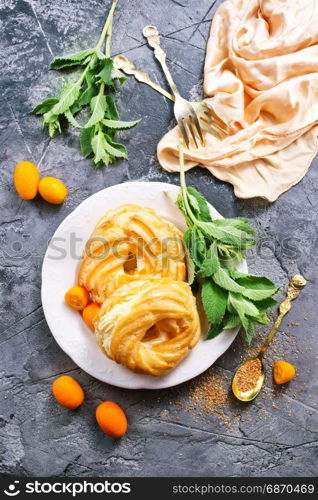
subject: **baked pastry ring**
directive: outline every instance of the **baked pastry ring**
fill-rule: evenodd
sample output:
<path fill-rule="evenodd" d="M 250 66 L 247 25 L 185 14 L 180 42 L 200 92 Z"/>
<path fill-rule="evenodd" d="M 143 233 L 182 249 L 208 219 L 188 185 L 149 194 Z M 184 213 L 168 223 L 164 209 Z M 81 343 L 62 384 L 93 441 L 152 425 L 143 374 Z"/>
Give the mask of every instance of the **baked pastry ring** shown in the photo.
<path fill-rule="evenodd" d="M 165 278 L 184 281 L 186 277 L 186 265 L 181 231 L 172 224 L 161 219 L 153 209 L 126 204 L 114 210 L 109 210 L 99 222 L 87 243 L 79 273 L 78 282 L 90 292 L 94 301 L 101 303 L 116 289 L 123 284 L 135 280 L 148 278 L 152 279 Z"/>
<path fill-rule="evenodd" d="M 125 366 L 134 372 L 148 374 L 156 376 L 162 376 L 177 365 L 198 342 L 200 335 L 200 323 L 195 300 L 189 285 L 184 282 L 165 279 L 157 280 L 140 280 L 128 283 L 117 289 L 104 303 L 94 321 L 95 335 L 101 348 L 109 358 Z"/>

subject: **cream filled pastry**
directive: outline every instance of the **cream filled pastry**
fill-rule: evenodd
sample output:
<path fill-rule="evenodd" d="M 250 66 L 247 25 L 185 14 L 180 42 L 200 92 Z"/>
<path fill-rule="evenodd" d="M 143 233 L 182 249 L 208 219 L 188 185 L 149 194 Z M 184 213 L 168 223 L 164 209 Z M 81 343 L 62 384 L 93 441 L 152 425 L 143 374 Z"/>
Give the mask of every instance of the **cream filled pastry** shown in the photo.
<path fill-rule="evenodd" d="M 113 210 L 109 210 L 99 222 L 87 243 L 79 273 L 78 282 L 88 290 L 95 302 L 102 303 L 112 292 L 125 283 L 141 279 L 167 278 L 184 281 L 186 277 L 186 266 L 181 232 L 172 224 L 159 217 L 153 209 L 127 204 Z"/>
<path fill-rule="evenodd" d="M 128 283 L 117 289 L 103 304 L 98 315 L 94 321 L 96 338 L 101 348 L 109 358 L 125 366 L 134 372 L 158 376 L 164 375 L 178 364 L 198 342 L 200 335 L 200 323 L 195 300 L 189 285 L 185 282 L 166 279 L 159 279 L 155 280 L 140 280 Z"/>

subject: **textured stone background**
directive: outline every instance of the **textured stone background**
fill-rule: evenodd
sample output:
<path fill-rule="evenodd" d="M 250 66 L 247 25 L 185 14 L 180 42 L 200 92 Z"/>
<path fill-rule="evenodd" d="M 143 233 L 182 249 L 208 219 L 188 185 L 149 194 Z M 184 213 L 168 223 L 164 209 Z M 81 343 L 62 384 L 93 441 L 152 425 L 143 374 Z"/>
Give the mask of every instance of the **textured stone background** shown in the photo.
<path fill-rule="evenodd" d="M 59 89 L 68 76 L 47 71 L 53 57 L 95 44 L 97 35 L 103 24 L 110 0 L 0 0 L 0 70 L 1 192 L 0 259 L 1 299 L 0 432 L 1 473 L 24 475 L 111 476 L 190 475 L 211 476 L 314 476 L 317 471 L 317 379 L 317 337 L 318 257 L 317 246 L 318 166 L 315 162 L 303 181 L 271 205 L 259 200 L 241 201 L 233 196 L 232 188 L 196 167 L 188 175 L 188 181 L 201 190 L 224 216 L 250 216 L 260 235 L 260 243 L 249 259 L 251 270 L 269 275 L 284 289 L 292 273 L 302 272 L 310 281 L 282 328 L 268 357 L 269 372 L 274 359 L 285 358 L 297 365 L 299 375 L 289 386 L 281 390 L 273 388 L 270 375 L 263 395 L 252 404 L 244 406 L 229 400 L 226 409 L 211 403 L 211 411 L 193 402 L 193 391 L 205 382 L 200 376 L 192 384 L 185 384 L 177 389 L 156 392 L 122 390 L 100 383 L 78 369 L 56 344 L 45 322 L 40 299 L 41 265 L 47 242 L 61 221 L 83 200 L 104 187 L 131 180 L 155 180 L 176 183 L 177 177 L 162 171 L 156 159 L 156 145 L 164 132 L 173 123 L 171 105 L 161 96 L 131 79 L 119 95 L 120 110 L 126 119 L 143 117 L 139 127 L 124 135 L 130 157 L 129 162 L 120 162 L 108 169 L 92 170 L 89 162 L 81 158 L 76 135 L 67 133 L 51 142 L 39 119 L 27 113 L 36 103 Z M 124 53 L 159 82 L 164 84 L 160 71 L 142 37 L 141 29 L 150 22 L 156 24 L 163 35 L 162 43 L 169 55 L 170 66 L 184 95 L 199 98 L 205 46 L 212 17 L 219 2 L 210 0 L 120 0 L 116 17 L 113 54 Z M 22 201 L 14 190 L 12 176 L 15 163 L 30 159 L 40 166 L 41 173 L 61 177 L 69 188 L 69 197 L 62 206 L 51 206 L 40 199 L 30 202 Z M 117 442 L 102 433 L 95 425 L 94 410 L 97 404 L 106 399 L 116 400 L 126 410 L 130 424 L 128 434 Z M 87 397 L 84 405 L 76 412 L 67 411 L 55 403 L 51 395 L 51 383 L 56 376 L 66 373 L 75 376 L 84 387 Z M 230 378 L 242 355 L 244 347 L 239 340 L 218 360 L 212 374 L 227 390 Z M 254 346 L 259 342 L 266 329 L 260 331 Z"/>

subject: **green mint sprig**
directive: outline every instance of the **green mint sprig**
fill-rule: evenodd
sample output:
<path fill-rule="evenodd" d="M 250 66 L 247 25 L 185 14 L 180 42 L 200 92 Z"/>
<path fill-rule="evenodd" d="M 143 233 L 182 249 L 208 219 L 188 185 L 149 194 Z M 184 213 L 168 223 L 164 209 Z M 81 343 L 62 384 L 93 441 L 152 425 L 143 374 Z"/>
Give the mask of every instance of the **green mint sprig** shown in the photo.
<path fill-rule="evenodd" d="M 107 166 L 118 158 L 128 159 L 127 151 L 124 145 L 114 141 L 117 131 L 130 129 L 137 125 L 140 120 L 132 121 L 121 121 L 113 95 L 118 81 L 121 85 L 126 79 L 123 73 L 114 68 L 110 53 L 113 19 L 114 13 L 118 0 L 114 0 L 99 40 L 95 47 L 62 57 L 57 58 L 50 64 L 50 69 L 58 70 L 83 67 L 83 72 L 76 82 L 66 84 L 62 90 L 59 97 L 49 97 L 35 107 L 31 113 L 43 116 L 44 125 L 48 127 L 50 137 L 54 137 L 62 131 L 68 124 L 81 130 L 80 137 L 81 152 L 85 158 L 93 157 L 93 167 L 98 168 L 103 164 Z M 80 124 L 75 116 L 84 109 L 89 109 L 89 119 L 84 125 Z M 101 50 L 105 44 L 105 51 Z"/>
<path fill-rule="evenodd" d="M 245 256 L 245 252 L 250 249 L 256 244 L 254 231 L 246 218 L 212 219 L 207 203 L 203 195 L 193 188 L 186 186 L 185 178 L 183 149 L 180 144 L 180 180 L 181 188 L 176 203 L 186 219 L 188 228 L 184 234 L 184 241 L 186 249 L 188 266 L 188 279 L 191 285 L 194 279 L 198 279 L 201 283 L 201 296 L 203 305 L 209 324 L 207 339 L 214 338 L 224 330 L 242 326 L 244 339 L 250 344 L 255 332 L 255 323 L 268 324 L 269 320 L 266 314 L 267 310 L 275 305 L 276 301 L 272 297 L 279 289 L 268 279 L 261 276 L 255 276 L 239 272 L 235 269 Z"/>

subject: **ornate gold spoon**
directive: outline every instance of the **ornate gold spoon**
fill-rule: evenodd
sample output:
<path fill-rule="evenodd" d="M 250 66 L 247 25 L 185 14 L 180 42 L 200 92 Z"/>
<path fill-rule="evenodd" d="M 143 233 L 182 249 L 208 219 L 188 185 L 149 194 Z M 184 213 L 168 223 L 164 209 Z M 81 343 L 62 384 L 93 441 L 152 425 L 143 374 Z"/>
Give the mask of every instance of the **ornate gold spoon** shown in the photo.
<path fill-rule="evenodd" d="M 134 64 L 123 55 L 117 55 L 113 60 L 114 65 L 116 69 L 122 70 L 126 74 L 134 76 L 136 80 L 142 83 L 146 84 L 169 99 L 175 102 L 175 97 L 164 89 L 159 85 L 152 81 L 148 74 L 137 69 Z"/>
<path fill-rule="evenodd" d="M 236 398 L 242 401 L 247 402 L 252 400 L 258 395 L 262 388 L 265 376 L 263 357 L 269 345 L 277 331 L 284 316 L 290 311 L 292 301 L 298 297 L 302 289 L 307 283 L 304 277 L 300 275 L 296 275 L 291 280 L 288 287 L 285 300 L 280 305 L 279 310 L 279 314 L 268 336 L 266 341 L 257 356 L 246 361 L 236 370 L 232 382 L 232 391 Z M 247 379 L 251 376 L 251 380 Z"/>

